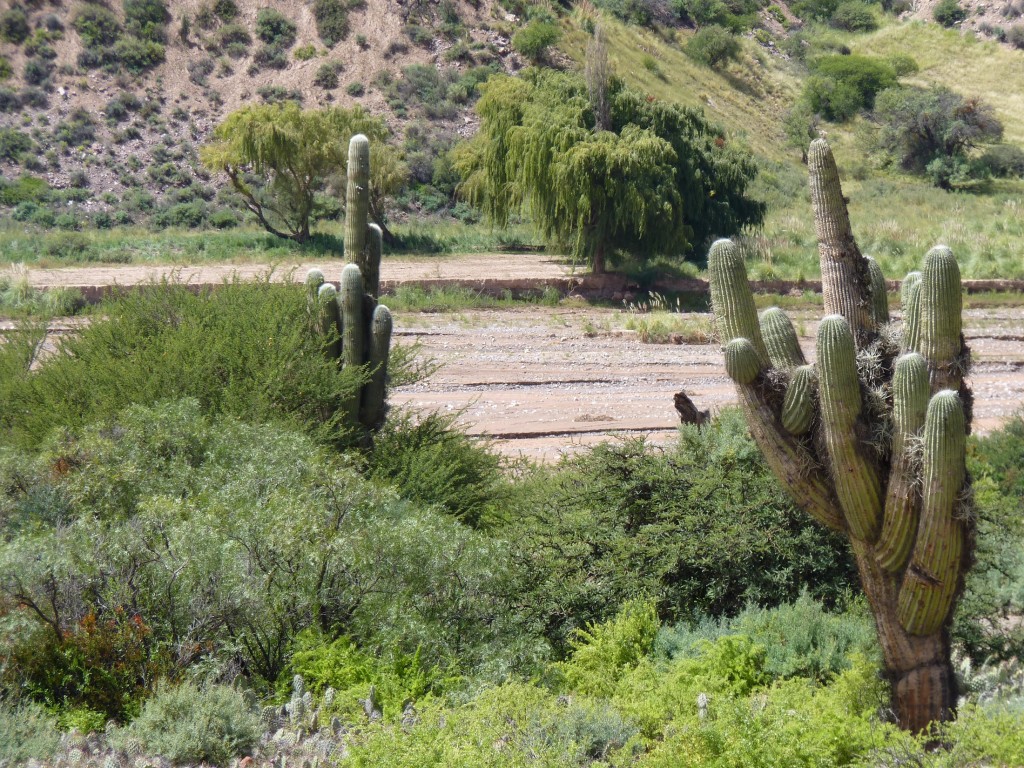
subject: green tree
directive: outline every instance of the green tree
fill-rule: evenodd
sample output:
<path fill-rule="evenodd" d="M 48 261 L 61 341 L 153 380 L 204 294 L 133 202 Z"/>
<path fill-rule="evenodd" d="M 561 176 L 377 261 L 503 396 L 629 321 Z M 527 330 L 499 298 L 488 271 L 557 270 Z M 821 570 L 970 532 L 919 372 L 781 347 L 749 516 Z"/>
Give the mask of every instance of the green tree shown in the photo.
<path fill-rule="evenodd" d="M 738 57 L 741 49 L 739 39 L 722 26 L 716 25 L 710 25 L 700 29 L 691 39 L 685 49 L 686 54 L 696 61 L 710 67 L 714 68 Z"/>
<path fill-rule="evenodd" d="M 496 225 L 504 226 L 514 212 L 528 213 L 549 243 L 570 248 L 575 257 L 586 258 L 597 273 L 604 271 L 607 258 L 622 251 L 643 260 L 657 254 L 684 256 L 713 235 L 738 231 L 743 225 L 759 223 L 764 207 L 743 195 L 756 170 L 748 156 L 728 148 L 720 130 L 706 122 L 701 112 L 659 102 L 620 87 L 609 95 L 611 131 L 597 130 L 585 80 L 574 74 L 529 69 L 522 78 L 493 77 L 484 86 L 477 110 L 483 120 L 478 136 L 457 150 L 455 164 L 463 179 L 459 193 L 481 208 Z"/>
<path fill-rule="evenodd" d="M 337 183 L 345 174 L 347 159 L 347 142 L 352 135 L 362 133 L 370 139 L 374 151 L 371 180 L 370 216 L 384 231 L 386 239 L 394 240 L 384 223 L 384 200 L 404 183 L 405 171 L 394 150 L 386 144 L 390 132 L 383 120 L 369 115 L 360 108 L 344 109 L 304 110 L 292 103 L 246 107 L 228 116 L 214 132 L 214 140 L 202 149 L 202 158 L 207 167 L 225 172 L 247 208 L 268 232 L 303 243 L 310 238 L 310 225 L 315 216 L 317 195 L 334 182 L 337 195 L 344 196 L 344 184 Z"/>
<path fill-rule="evenodd" d="M 1004 129 L 991 106 L 974 97 L 965 97 L 945 88 L 900 87 L 888 89 L 880 93 L 876 102 L 875 116 L 879 126 L 877 145 L 905 170 L 927 174 L 940 187 L 949 188 L 959 181 L 967 181 L 982 170 L 973 166 L 968 153 L 980 144 L 999 142 Z"/>

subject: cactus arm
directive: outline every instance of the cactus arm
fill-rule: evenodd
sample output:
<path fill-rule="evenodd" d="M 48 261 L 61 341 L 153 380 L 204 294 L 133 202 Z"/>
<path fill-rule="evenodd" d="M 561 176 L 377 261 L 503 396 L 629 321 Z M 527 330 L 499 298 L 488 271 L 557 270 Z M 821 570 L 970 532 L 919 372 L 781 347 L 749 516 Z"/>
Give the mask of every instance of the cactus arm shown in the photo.
<path fill-rule="evenodd" d="M 887 291 L 887 287 L 884 274 L 878 262 L 870 256 L 864 256 L 868 264 L 870 279 L 870 289 L 872 305 L 872 315 L 876 327 L 886 324 L 890 320 Z"/>
<path fill-rule="evenodd" d="M 337 299 L 337 291 L 334 285 L 330 283 L 325 283 L 318 288 L 317 300 L 319 331 L 322 337 L 326 342 L 325 353 L 328 358 L 334 360 L 339 360 L 341 356 L 342 342 L 342 321 Z"/>
<path fill-rule="evenodd" d="M 762 366 L 767 367 L 770 361 L 762 336 L 755 305 L 747 278 L 745 265 L 737 248 L 730 240 L 720 239 L 711 246 L 708 259 L 708 268 L 710 279 L 712 306 L 721 339 L 725 343 L 737 338 L 749 339 L 754 348 Z"/>
<path fill-rule="evenodd" d="M 846 203 L 841 190 L 838 169 L 828 143 L 823 139 L 817 139 L 810 144 L 807 163 L 809 172 L 811 196 L 818 242 L 825 313 L 842 315 L 851 327 L 858 346 L 865 346 L 874 336 L 876 328 L 872 312 L 869 265 L 859 250 L 852 233 Z"/>
<path fill-rule="evenodd" d="M 915 352 L 900 356 L 895 365 L 892 383 L 893 399 L 893 424 L 892 463 L 884 510 L 882 530 L 876 553 L 879 565 L 891 574 L 901 574 L 911 553 L 918 527 L 920 494 L 918 486 L 919 461 L 913 443 L 923 427 L 930 394 L 927 368 L 923 357 Z"/>
<path fill-rule="evenodd" d="M 725 365 L 727 373 L 737 384 L 746 385 L 751 384 L 761 372 L 761 364 L 754 346 L 747 338 L 735 338 L 726 345 L 724 349 Z"/>
<path fill-rule="evenodd" d="M 366 268 L 364 272 L 364 281 L 366 293 L 375 300 L 379 298 L 380 286 L 380 269 L 383 247 L 383 234 L 381 228 L 376 223 L 372 223 L 367 226 L 366 243 Z"/>
<path fill-rule="evenodd" d="M 963 368 L 962 305 L 960 274 L 958 265 L 950 250 L 944 246 L 936 246 L 926 255 L 920 290 L 920 351 L 927 363 L 932 392 L 944 389 L 959 390 L 965 372 Z"/>
<path fill-rule="evenodd" d="M 758 375 L 747 384 L 737 381 L 737 387 L 751 433 L 772 470 L 799 506 L 813 517 L 834 530 L 844 530 L 845 525 L 836 500 L 816 462 L 806 447 L 783 429 L 778 417 L 777 408 L 769 402 L 762 377 Z M 720 336 L 728 342 L 739 341 L 741 345 L 732 347 L 734 357 L 744 348 L 749 368 L 751 351 L 760 371 L 767 370 L 769 362 L 744 264 L 735 246 L 729 240 L 720 240 L 712 245 L 708 260 L 713 308 Z M 744 379 L 743 368 L 737 365 L 734 371 L 739 379 Z"/>
<path fill-rule="evenodd" d="M 360 267 L 362 272 L 366 274 L 366 248 L 367 230 L 366 225 L 369 203 L 370 150 L 368 138 L 361 133 L 350 138 L 347 169 L 346 206 L 344 245 L 344 254 L 346 259 Z"/>
<path fill-rule="evenodd" d="M 304 281 L 307 291 L 307 295 L 311 306 L 315 306 L 318 298 L 318 291 L 325 281 L 325 277 L 322 271 L 316 268 L 312 268 L 307 273 Z"/>
<path fill-rule="evenodd" d="M 794 370 L 787 389 L 781 412 L 781 422 L 785 430 L 796 437 L 809 433 L 813 422 L 815 401 L 814 394 L 817 381 L 817 376 L 813 366 L 809 365 L 802 365 Z"/>
<path fill-rule="evenodd" d="M 385 305 L 378 305 L 374 311 L 369 339 L 368 363 L 371 373 L 370 379 L 364 389 L 360 417 L 361 423 L 369 429 L 375 429 L 383 419 L 385 412 L 385 401 L 388 363 L 392 328 L 392 315 Z"/>
<path fill-rule="evenodd" d="M 882 500 L 878 470 L 864 456 L 857 435 L 862 402 L 856 363 L 856 349 L 851 327 L 841 315 L 829 315 L 820 323 L 817 339 L 817 367 L 821 385 L 819 392 L 823 428 L 833 482 L 852 536 L 870 544 L 876 540 L 880 530 Z"/>
<path fill-rule="evenodd" d="M 901 287 L 901 299 L 903 322 L 902 349 L 903 353 L 919 351 L 921 319 L 920 312 L 921 286 L 921 272 L 911 272 L 906 276 Z"/>
<path fill-rule="evenodd" d="M 760 327 L 769 358 L 773 367 L 780 370 L 790 370 L 796 367 L 804 365 L 806 361 L 799 343 L 796 332 L 788 316 L 780 308 L 772 307 L 763 312 L 760 317 Z"/>
<path fill-rule="evenodd" d="M 359 267 L 354 264 L 348 264 L 342 269 L 340 298 L 342 321 L 342 360 L 345 367 L 361 366 L 365 361 L 366 325 L 363 310 L 363 282 Z M 343 406 L 349 424 L 356 424 L 360 407 L 360 390 L 356 390 L 354 394 Z"/>
<path fill-rule="evenodd" d="M 965 481 L 966 420 L 959 396 L 953 390 L 942 390 L 929 401 L 924 430 L 923 483 L 920 522 L 911 562 L 899 593 L 899 620 L 908 632 L 914 635 L 929 635 L 941 629 L 949 613 L 958 584 L 964 543 L 963 525 L 953 515 Z"/>

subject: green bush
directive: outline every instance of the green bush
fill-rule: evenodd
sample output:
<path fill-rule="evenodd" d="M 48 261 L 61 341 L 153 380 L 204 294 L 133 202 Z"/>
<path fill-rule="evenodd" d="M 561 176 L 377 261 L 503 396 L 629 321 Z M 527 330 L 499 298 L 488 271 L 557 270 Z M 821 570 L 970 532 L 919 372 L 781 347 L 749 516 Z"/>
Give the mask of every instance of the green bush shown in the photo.
<path fill-rule="evenodd" d="M 37 86 L 48 84 L 50 76 L 55 68 L 52 62 L 36 58 L 30 58 L 25 63 L 23 71 L 23 78 L 27 85 Z"/>
<path fill-rule="evenodd" d="M 0 56 L 0 81 L 5 81 L 9 79 L 13 76 L 13 69 L 9 61 L 6 57 Z"/>
<path fill-rule="evenodd" d="M 348 4 L 342 0 L 315 0 L 314 7 L 314 16 L 319 37 L 326 47 L 331 48 L 347 37 L 349 31 L 348 12 Z"/>
<path fill-rule="evenodd" d="M 345 90 L 348 95 L 354 97 L 359 97 L 365 94 L 365 86 L 360 81 L 351 81 L 346 86 Z"/>
<path fill-rule="evenodd" d="M 3 41 L 19 45 L 28 37 L 30 30 L 26 13 L 22 7 L 14 5 L 0 15 L 0 37 Z"/>
<path fill-rule="evenodd" d="M 804 97 L 813 111 L 830 120 L 840 122 L 848 119 L 861 109 L 873 109 L 877 93 L 896 84 L 896 73 L 889 64 L 878 58 L 856 55 L 831 55 L 822 57 L 811 63 L 812 75 L 805 84 Z"/>
<path fill-rule="evenodd" d="M 296 25 L 281 13 L 273 8 L 261 8 L 257 14 L 256 29 L 257 37 L 267 45 L 285 49 L 291 48 L 295 41 L 297 30 Z"/>
<path fill-rule="evenodd" d="M 317 57 L 318 56 L 318 52 L 316 48 L 313 44 L 308 44 L 295 48 L 294 55 L 297 61 L 307 61 Z"/>
<path fill-rule="evenodd" d="M 235 0 L 215 0 L 212 11 L 223 23 L 230 23 L 238 16 L 239 10 Z"/>
<path fill-rule="evenodd" d="M 115 734 L 113 741 L 123 748 L 131 740 L 137 740 L 149 754 L 159 755 L 177 765 L 204 763 L 225 767 L 234 758 L 247 754 L 258 745 L 262 729 L 259 717 L 240 692 L 228 686 L 212 685 L 201 687 L 185 683 L 176 686 L 162 685 L 145 704 L 139 716 L 126 728 Z"/>
<path fill-rule="evenodd" d="M 321 88 L 328 90 L 336 88 L 339 84 L 339 74 L 343 68 L 340 62 L 333 61 L 329 61 L 321 64 L 318 68 L 313 80 L 313 84 Z"/>
<path fill-rule="evenodd" d="M 738 616 L 704 620 L 695 624 L 682 624 L 660 630 L 656 644 L 659 652 L 671 658 L 693 657 L 698 654 L 703 643 L 712 642 L 726 635 L 744 635 L 765 649 L 764 672 L 773 679 L 796 677 L 810 678 L 824 683 L 850 666 L 850 658 L 856 654 L 876 659 L 879 654 L 874 626 L 866 610 L 840 613 L 828 613 L 820 603 L 803 591 L 796 601 L 771 608 L 747 607 Z"/>
<path fill-rule="evenodd" d="M 155 41 L 133 37 L 122 37 L 113 46 L 113 55 L 123 68 L 133 74 L 138 75 L 162 63 L 165 59 L 165 48 L 163 44 Z"/>
<path fill-rule="evenodd" d="M 72 27 L 79 35 L 85 48 L 99 48 L 113 45 L 121 36 L 121 26 L 116 15 L 104 6 L 90 3 L 82 5 L 73 18 Z"/>
<path fill-rule="evenodd" d="M 966 19 L 967 13 L 965 9 L 961 7 L 958 0 L 942 0 L 933 8 L 933 18 L 940 24 L 946 27 L 951 27 Z"/>
<path fill-rule="evenodd" d="M 159 43 L 166 43 L 165 26 L 171 19 L 165 0 L 123 0 L 123 5 L 127 30 L 131 34 L 143 40 Z"/>
<path fill-rule="evenodd" d="M 28 135 L 15 128 L 7 127 L 0 129 L 0 158 L 12 161 L 18 161 L 23 153 L 32 152 L 36 150 L 36 144 Z"/>
<path fill-rule="evenodd" d="M 89 112 L 83 108 L 77 108 L 64 120 L 58 123 L 54 128 L 53 135 L 56 141 L 63 142 L 69 146 L 76 147 L 90 143 L 95 139 L 95 121 Z"/>
<path fill-rule="evenodd" d="M 725 28 L 717 25 L 709 25 L 698 30 L 686 45 L 685 51 L 688 56 L 698 62 L 710 67 L 717 67 L 738 57 L 741 49 L 740 41 Z"/>
<path fill-rule="evenodd" d="M 978 162 L 986 174 L 996 178 L 1024 178 L 1024 150 L 1012 144 L 997 144 L 987 149 L 978 159 Z"/>
<path fill-rule="evenodd" d="M 556 647 L 562 648 L 575 627 L 605 620 L 625 600 L 642 595 L 655 599 L 661 619 L 672 621 L 738 613 L 748 603 L 769 606 L 796 599 L 803 587 L 828 604 L 842 598 L 854 578 L 851 558 L 843 542 L 796 510 L 768 470 L 737 413 L 728 411 L 701 431 L 684 428 L 678 447 L 663 453 L 652 451 L 641 441 L 602 445 L 564 462 L 558 469 L 538 472 L 518 483 L 502 534 L 516 544 L 516 556 L 533 575 L 523 587 L 524 614 L 534 614 Z"/>
<path fill-rule="evenodd" d="M 118 123 L 129 119 L 132 113 L 137 112 L 142 106 L 142 102 L 135 94 L 128 91 L 119 93 L 109 100 L 104 108 L 104 113 L 108 121 L 112 123 Z"/>
<path fill-rule="evenodd" d="M 44 179 L 25 174 L 13 181 L 0 180 L 0 205 L 9 206 L 16 206 L 24 202 L 33 202 L 38 203 L 47 199 L 51 188 Z"/>
<path fill-rule="evenodd" d="M 224 25 L 218 30 L 217 35 L 218 45 L 223 48 L 233 45 L 243 46 L 247 49 L 253 40 L 246 27 L 240 24 L 234 23 Z"/>
<path fill-rule="evenodd" d="M 0 763 L 7 765 L 22 765 L 34 760 L 47 762 L 52 759 L 60 743 L 60 733 L 53 718 L 39 705 L 28 703 L 13 705 L 0 698 Z"/>
<path fill-rule="evenodd" d="M 561 37 L 561 31 L 557 25 L 548 21 L 534 20 L 518 31 L 512 38 L 512 46 L 516 51 L 532 62 L 536 63 L 544 59 L 548 49 L 557 43 Z"/>
<path fill-rule="evenodd" d="M 916 74 L 919 70 L 919 66 L 916 60 L 908 54 L 895 54 L 887 59 L 888 64 L 891 66 L 897 77 L 903 77 L 907 75 Z"/>
<path fill-rule="evenodd" d="M 390 418 L 376 438 L 374 448 L 369 460 L 370 476 L 394 486 L 403 497 L 422 504 L 435 505 L 447 513 L 469 525 L 478 526 L 501 507 L 504 487 L 500 457 L 456 428 L 452 418 L 434 413 L 417 420 L 408 415 Z"/>
<path fill-rule="evenodd" d="M 838 29 L 854 32 L 864 32 L 873 30 L 877 28 L 878 22 L 874 11 L 870 5 L 862 0 L 847 0 L 837 6 L 829 21 L 830 25 Z"/>

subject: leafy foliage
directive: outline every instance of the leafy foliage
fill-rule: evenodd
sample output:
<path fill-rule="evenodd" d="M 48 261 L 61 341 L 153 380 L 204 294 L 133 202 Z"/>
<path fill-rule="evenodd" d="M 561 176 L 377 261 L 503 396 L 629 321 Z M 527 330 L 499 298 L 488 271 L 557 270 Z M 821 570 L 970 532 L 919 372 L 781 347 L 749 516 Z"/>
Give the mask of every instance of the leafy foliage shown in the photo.
<path fill-rule="evenodd" d="M 310 225 L 316 214 L 316 195 L 332 180 L 337 184 L 337 194 L 344 194 L 344 185 L 339 180 L 345 177 L 348 138 L 358 133 L 366 135 L 371 141 L 371 217 L 379 223 L 383 221 L 383 199 L 401 184 L 404 174 L 395 154 L 387 145 L 388 130 L 382 119 L 371 116 L 358 107 L 351 109 L 302 110 L 296 103 L 250 106 L 232 113 L 214 132 L 214 140 L 202 149 L 201 156 L 208 169 L 225 171 L 249 211 L 255 215 L 265 229 L 275 235 L 305 242 L 310 239 Z"/>
<path fill-rule="evenodd" d="M 60 733 L 53 718 L 39 705 L 31 703 L 25 703 L 13 705 L 6 701 L 0 700 L 0 761 L 7 765 L 22 765 L 33 759 L 46 761 L 52 758 L 60 743 Z"/>
<path fill-rule="evenodd" d="M 235 283 L 197 295 L 181 284 L 161 284 L 135 292 L 104 307 L 105 318 L 63 342 L 62 352 L 33 372 L 21 360 L 22 351 L 12 344 L 0 348 L 0 363 L 8 373 L 0 379 L 3 401 L 9 405 L 0 416 L 0 426 L 8 444 L 38 445 L 57 427 L 71 428 L 114 415 L 131 403 L 153 403 L 167 398 L 195 397 L 208 412 L 239 414 L 262 420 L 293 419 L 326 436 L 337 428 L 322 415 L 336 413 L 338 403 L 359 383 L 356 375 L 341 372 L 321 355 L 317 336 L 309 332 L 305 298 L 293 287 Z"/>
<path fill-rule="evenodd" d="M 804 585 L 817 597 L 832 601 L 842 596 L 853 578 L 851 558 L 839 539 L 808 522 L 779 489 L 736 414 L 729 414 L 702 430 L 684 429 L 679 446 L 665 453 L 652 452 L 640 441 L 603 445 L 567 462 L 558 472 L 540 475 L 519 486 L 522 508 L 510 513 L 503 535 L 517 544 L 516 553 L 532 576 L 523 589 L 524 610 L 536 616 L 557 649 L 563 648 L 576 627 L 604 620 L 628 599 L 644 595 L 655 600 L 660 618 L 672 620 L 737 613 L 749 602 L 768 606 L 796 598 Z"/>
<path fill-rule="evenodd" d="M 14 5 L 0 14 L 0 37 L 3 41 L 19 45 L 28 38 L 30 31 L 27 15 L 23 7 Z"/>
<path fill-rule="evenodd" d="M 880 92 L 875 108 L 875 116 L 879 126 L 877 145 L 905 170 L 927 174 L 940 187 L 949 188 L 976 175 L 980 169 L 972 166 L 968 153 L 980 144 L 997 142 L 1002 136 L 1003 128 L 992 107 L 976 97 L 968 98 L 944 88 L 900 87 Z"/>
<path fill-rule="evenodd" d="M 227 765 L 231 759 L 247 753 L 257 746 L 263 728 L 259 718 L 240 692 L 222 684 L 203 687 L 184 683 L 176 686 L 162 685 L 144 705 L 140 714 L 128 727 L 115 735 L 114 741 L 123 746 L 131 740 L 139 742 L 150 754 L 157 754 L 176 764 L 208 763 L 214 765 Z"/>
<path fill-rule="evenodd" d="M 896 74 L 887 62 L 873 57 L 854 55 L 822 56 L 812 64 L 812 75 L 805 84 L 804 96 L 813 110 L 828 119 L 841 122 L 848 119 L 862 109 L 874 108 L 876 94 L 896 84 Z"/>
<path fill-rule="evenodd" d="M 589 259 L 597 272 L 603 270 L 605 255 L 624 250 L 640 260 L 660 253 L 679 256 L 711 236 L 735 231 L 745 224 L 760 222 L 764 208 L 744 195 L 756 171 L 749 157 L 725 147 L 725 138 L 697 111 L 653 101 L 625 89 L 611 96 L 612 131 L 593 131 L 594 118 L 584 81 L 579 76 L 532 69 L 523 78 L 493 77 L 482 87 L 483 96 L 476 106 L 483 123 L 478 136 L 459 150 L 455 163 L 463 178 L 462 193 L 502 227 L 514 212 L 528 212 L 547 240 L 570 246 L 575 256 Z"/>
<path fill-rule="evenodd" d="M 512 39 L 512 44 L 515 50 L 534 63 L 540 62 L 545 56 L 548 49 L 560 40 L 561 33 L 557 25 L 547 21 L 535 19 L 517 32 Z"/>
<path fill-rule="evenodd" d="M 717 67 L 738 57 L 741 49 L 739 40 L 724 27 L 712 24 L 704 27 L 697 31 L 687 44 L 685 53 L 696 61 L 710 67 Z"/>
<path fill-rule="evenodd" d="M 967 18 L 967 11 L 959 4 L 959 0 L 940 0 L 933 9 L 933 18 L 940 24 L 946 27 L 952 27 Z"/>
<path fill-rule="evenodd" d="M 331 48 L 347 37 L 349 30 L 348 7 L 344 0 L 316 0 L 314 4 L 314 16 L 319 36 L 324 45 Z"/>

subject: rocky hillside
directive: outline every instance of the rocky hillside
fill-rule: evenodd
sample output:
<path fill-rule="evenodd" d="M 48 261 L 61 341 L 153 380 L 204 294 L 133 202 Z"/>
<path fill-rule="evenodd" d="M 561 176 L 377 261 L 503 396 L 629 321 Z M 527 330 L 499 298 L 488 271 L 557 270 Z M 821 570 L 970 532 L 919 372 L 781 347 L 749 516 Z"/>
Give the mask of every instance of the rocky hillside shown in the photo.
<path fill-rule="evenodd" d="M 209 199 L 214 193 L 208 172 L 199 165 L 197 149 L 226 114 L 247 104 L 293 99 L 307 107 L 359 105 L 384 116 L 401 132 L 421 118 L 430 125 L 414 129 L 443 145 L 474 131 L 469 103 L 474 83 L 496 70 L 514 70 L 523 64 L 508 44 L 516 19 L 491 2 L 400 0 L 288 0 L 271 4 L 249 0 L 129 0 L 123 2 L 8 3 L 0 15 L 0 169 L 8 183 L 27 171 L 63 191 L 69 209 L 92 215 L 107 212 L 113 224 L 129 223 L 166 198 L 189 203 L 196 194 Z M 31 196 L 22 189 L 6 189 L 7 203 Z M 192 224 L 185 219 L 167 224 Z"/>

